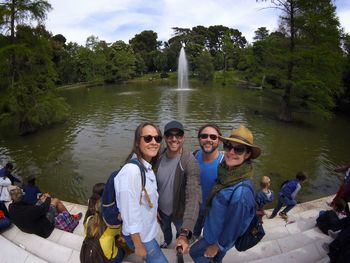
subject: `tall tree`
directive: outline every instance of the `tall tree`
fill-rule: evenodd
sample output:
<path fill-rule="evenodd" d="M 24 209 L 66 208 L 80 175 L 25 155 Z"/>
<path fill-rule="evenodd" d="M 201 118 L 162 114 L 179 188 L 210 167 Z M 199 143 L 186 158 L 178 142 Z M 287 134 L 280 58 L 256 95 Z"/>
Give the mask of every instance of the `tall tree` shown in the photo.
<path fill-rule="evenodd" d="M 2 29 L 6 32 L 10 31 L 10 38 L 13 45 L 15 44 L 15 34 L 17 24 L 25 25 L 30 24 L 33 20 L 39 23 L 43 22 L 46 18 L 46 13 L 52 9 L 51 5 L 47 1 L 43 0 L 3 0 L 3 3 L 1 3 L 1 9 L 0 16 L 1 14 L 0 23 L 0 29 Z M 11 55 L 12 65 L 12 82 L 16 80 L 16 53 L 14 49 Z"/>
<path fill-rule="evenodd" d="M 292 121 L 292 100 L 300 106 L 327 115 L 334 105 L 334 98 L 339 92 L 339 66 L 336 62 L 339 58 L 340 53 L 339 46 L 340 32 L 339 27 L 339 23 L 336 17 L 335 8 L 331 0 L 314 1 L 298 0 L 271 0 L 273 7 L 281 11 L 279 30 L 278 34 L 271 34 L 265 41 L 269 41 L 269 45 L 264 46 L 268 51 L 269 57 L 266 57 L 270 67 L 265 70 L 272 71 L 283 88 L 281 104 L 278 116 L 281 120 L 288 121 Z M 327 75 L 328 71 L 327 68 L 334 68 L 332 80 L 335 81 L 335 85 L 329 83 L 322 75 Z M 273 69 L 270 64 L 275 65 Z M 282 48 L 287 49 L 287 52 Z"/>
<path fill-rule="evenodd" d="M 155 51 L 159 48 L 159 44 L 160 44 L 157 40 L 157 33 L 151 30 L 146 30 L 139 33 L 141 34 L 136 34 L 129 42 L 135 53 L 139 53 L 143 59 L 146 64 L 148 71 L 155 71 L 155 67 L 153 59 L 152 54 L 157 54 Z"/>

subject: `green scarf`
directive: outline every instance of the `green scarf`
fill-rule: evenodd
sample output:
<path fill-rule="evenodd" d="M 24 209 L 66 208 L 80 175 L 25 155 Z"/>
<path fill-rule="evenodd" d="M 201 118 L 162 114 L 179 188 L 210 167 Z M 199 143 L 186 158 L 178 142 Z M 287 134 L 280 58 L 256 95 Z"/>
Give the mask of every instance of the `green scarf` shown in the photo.
<path fill-rule="evenodd" d="M 250 161 L 247 161 L 240 165 L 230 170 L 225 161 L 218 166 L 218 176 L 216 184 L 213 187 L 209 193 L 207 198 L 206 205 L 206 209 L 210 209 L 212 200 L 217 193 L 221 190 L 225 188 L 236 184 L 252 177 L 253 173 L 253 169 L 252 165 Z"/>

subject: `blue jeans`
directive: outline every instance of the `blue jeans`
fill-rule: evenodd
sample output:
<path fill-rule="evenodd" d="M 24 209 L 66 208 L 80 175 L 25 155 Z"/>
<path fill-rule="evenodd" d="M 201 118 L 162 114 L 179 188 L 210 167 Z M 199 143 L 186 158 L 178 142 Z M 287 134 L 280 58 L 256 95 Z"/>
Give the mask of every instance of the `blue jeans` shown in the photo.
<path fill-rule="evenodd" d="M 154 239 L 150 240 L 152 241 L 147 242 L 143 242 L 141 243 L 145 246 L 147 253 L 146 260 L 144 260 L 148 263 L 167 263 L 168 261 L 164 254 L 159 246 L 158 242 Z M 126 242 L 130 249 L 135 250 L 134 244 L 131 238 L 131 236 L 124 236 Z"/>
<path fill-rule="evenodd" d="M 190 253 L 189 251 L 191 257 L 195 263 L 208 263 L 210 262 L 221 263 L 223 259 L 226 254 L 227 253 L 220 250 L 218 252 L 214 257 L 214 258 L 205 257 L 204 254 L 206 249 L 210 244 L 203 238 L 202 238 L 191 246 L 190 251 Z"/>
<path fill-rule="evenodd" d="M 171 225 L 172 221 L 172 215 L 169 216 L 165 214 L 161 211 L 159 210 L 160 219 L 161 219 L 160 223 L 161 229 L 164 235 L 164 241 L 169 245 L 171 244 L 173 236 L 172 231 Z M 176 230 L 176 238 L 179 236 L 183 220 L 176 220 L 174 223 Z"/>
<path fill-rule="evenodd" d="M 0 221 L 0 230 L 5 229 L 11 225 L 11 222 L 9 218 L 5 217 L 3 218 L 1 218 Z"/>
<path fill-rule="evenodd" d="M 194 236 L 198 237 L 200 236 L 204 225 L 205 217 L 205 208 L 204 210 L 200 210 L 198 216 L 196 223 L 194 227 L 193 234 Z"/>
<path fill-rule="evenodd" d="M 286 205 L 286 207 L 282 212 L 286 214 L 295 206 L 297 202 L 293 199 L 289 199 L 289 198 L 282 195 L 280 195 L 278 201 L 277 205 L 273 211 L 271 215 L 271 217 L 272 217 L 276 216 L 279 211 L 282 207 L 284 205 Z"/>

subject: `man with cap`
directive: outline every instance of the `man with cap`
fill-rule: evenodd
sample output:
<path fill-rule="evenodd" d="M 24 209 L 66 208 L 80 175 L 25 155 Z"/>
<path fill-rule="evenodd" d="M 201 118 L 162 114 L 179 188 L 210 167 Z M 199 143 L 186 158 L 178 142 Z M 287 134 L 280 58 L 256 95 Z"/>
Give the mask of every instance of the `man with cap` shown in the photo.
<path fill-rule="evenodd" d="M 224 159 L 218 167 L 218 175 L 216 183 L 209 193 L 207 199 L 206 204 L 207 214 L 205 220 L 203 234 L 203 238 L 198 241 L 191 247 L 190 254 L 194 262 L 222 262 L 226 252 L 234 246 L 237 238 L 243 235 L 248 228 L 256 212 L 256 205 L 251 178 L 253 174 L 253 169 L 251 159 L 257 158 L 261 153 L 260 148 L 253 144 L 253 134 L 245 127 L 242 125 L 232 131 L 229 137 L 218 136 L 224 145 Z"/>
<path fill-rule="evenodd" d="M 187 253 L 189 248 L 188 238 L 190 239 L 198 215 L 201 198 L 201 193 L 199 175 L 199 166 L 197 161 L 191 152 L 187 151 L 183 146 L 185 138 L 183 125 L 177 121 L 171 121 L 165 125 L 164 131 L 166 147 L 161 153 L 155 167 L 159 196 L 159 200 L 158 209 L 160 226 L 164 235 L 164 241 L 161 245 L 162 248 L 167 248 L 172 241 L 172 236 L 171 222 L 175 225 L 177 238 L 176 242 L 176 246 L 182 246 L 184 252 Z"/>

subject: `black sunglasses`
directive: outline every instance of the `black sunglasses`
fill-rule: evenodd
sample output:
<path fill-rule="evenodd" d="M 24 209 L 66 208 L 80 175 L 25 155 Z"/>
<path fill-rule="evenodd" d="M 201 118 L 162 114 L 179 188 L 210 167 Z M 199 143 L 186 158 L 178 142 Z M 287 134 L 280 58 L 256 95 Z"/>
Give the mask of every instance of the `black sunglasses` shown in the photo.
<path fill-rule="evenodd" d="M 209 134 L 203 133 L 198 136 L 200 139 L 207 139 L 208 137 L 212 140 L 217 140 L 218 138 L 219 137 L 215 134 Z"/>
<path fill-rule="evenodd" d="M 168 139 L 174 137 L 175 135 L 176 139 L 181 139 L 184 135 L 185 134 L 181 131 L 179 131 L 175 133 L 170 132 L 166 133 L 165 132 L 165 137 Z"/>
<path fill-rule="evenodd" d="M 147 135 L 143 136 L 140 137 L 143 137 L 145 143 L 149 143 L 152 141 L 153 137 L 154 139 L 157 143 L 161 143 L 162 139 L 162 136 L 156 135 L 158 136 Z"/>
<path fill-rule="evenodd" d="M 230 152 L 233 148 L 234 150 L 234 152 L 238 155 L 242 155 L 245 151 L 246 153 L 247 148 L 243 145 L 239 145 L 233 146 L 232 144 L 228 143 L 224 143 L 223 146 L 224 150 L 228 152 Z"/>

